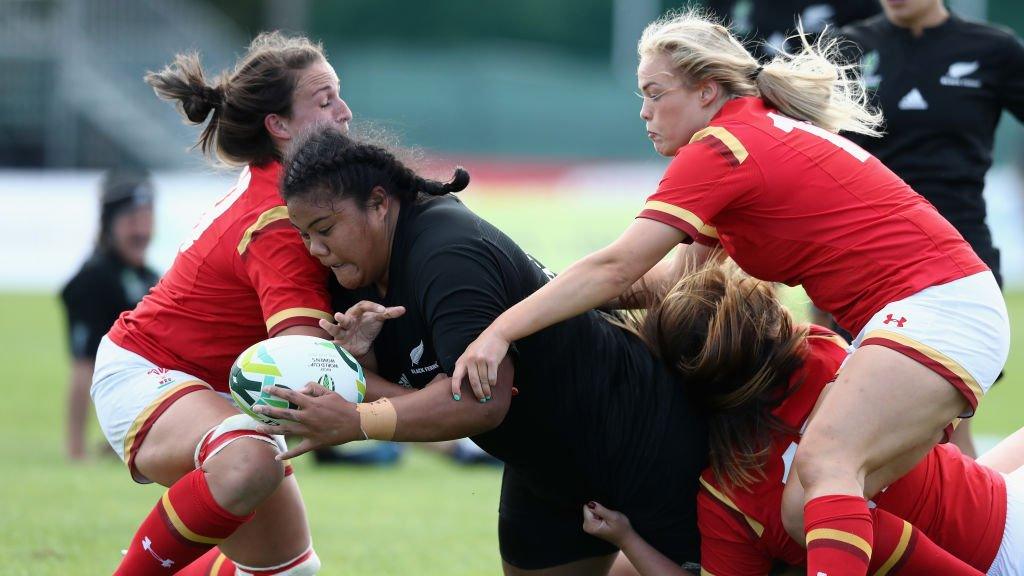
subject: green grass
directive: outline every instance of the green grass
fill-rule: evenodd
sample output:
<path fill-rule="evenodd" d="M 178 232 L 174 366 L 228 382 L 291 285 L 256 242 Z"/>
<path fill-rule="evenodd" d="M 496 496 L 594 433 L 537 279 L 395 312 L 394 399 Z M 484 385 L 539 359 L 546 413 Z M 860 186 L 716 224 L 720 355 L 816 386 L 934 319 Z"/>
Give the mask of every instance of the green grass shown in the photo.
<path fill-rule="evenodd" d="M 0 494 L 0 572 L 12 576 L 60 576 L 111 573 L 136 526 L 160 495 L 161 487 L 133 485 L 121 463 L 108 459 L 71 466 L 63 458 L 64 408 L 68 369 L 62 323 L 56 297 L 47 294 L 0 294 L 0 365 L 5 368 L 4 397 L 0 410 L 7 434 L 2 451 L 7 482 Z M 435 455 L 408 450 L 401 466 L 386 469 L 320 468 L 301 458 L 295 463 L 310 515 L 317 550 L 324 561 L 326 574 L 393 574 L 446 575 L 500 573 L 496 531 L 500 473 L 494 469 L 461 469 Z M 610 241 L 631 220 L 634 206 L 602 197 L 522 197 L 471 198 L 467 201 L 555 270 L 562 269 L 572 260 Z M 1006 435 L 1023 424 L 1019 407 L 1024 405 L 1024 292 L 1007 295 L 1016 336 L 1006 378 L 981 405 L 974 429 L 979 433 Z M 99 441 L 99 434 L 93 429 L 91 445 Z"/>

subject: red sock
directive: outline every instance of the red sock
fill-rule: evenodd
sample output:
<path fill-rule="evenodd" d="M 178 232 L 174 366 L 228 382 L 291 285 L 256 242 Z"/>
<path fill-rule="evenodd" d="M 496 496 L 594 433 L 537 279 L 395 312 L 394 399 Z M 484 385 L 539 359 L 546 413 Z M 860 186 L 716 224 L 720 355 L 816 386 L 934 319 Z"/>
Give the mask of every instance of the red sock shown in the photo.
<path fill-rule="evenodd" d="M 882 510 L 874 509 L 872 513 L 875 527 L 873 553 L 870 567 L 871 573 L 880 576 L 904 574 L 927 574 L 983 576 L 983 573 L 957 558 L 937 545 L 918 529 L 904 520 Z"/>
<path fill-rule="evenodd" d="M 219 548 L 210 548 L 208 552 L 175 574 L 178 576 L 235 576 L 236 572 L 236 565 L 229 559 L 220 552 Z"/>
<path fill-rule="evenodd" d="M 873 524 L 865 498 L 845 495 L 831 495 L 815 498 L 806 504 L 804 513 L 807 555 L 807 576 L 866 576 L 872 554 Z"/>
<path fill-rule="evenodd" d="M 206 482 L 205 475 L 200 468 L 180 478 L 163 496 L 138 529 L 117 571 L 114 576 L 143 576 L 172 574 L 191 563 L 231 534 L 252 516 L 237 516 L 222 508 L 214 499 Z"/>

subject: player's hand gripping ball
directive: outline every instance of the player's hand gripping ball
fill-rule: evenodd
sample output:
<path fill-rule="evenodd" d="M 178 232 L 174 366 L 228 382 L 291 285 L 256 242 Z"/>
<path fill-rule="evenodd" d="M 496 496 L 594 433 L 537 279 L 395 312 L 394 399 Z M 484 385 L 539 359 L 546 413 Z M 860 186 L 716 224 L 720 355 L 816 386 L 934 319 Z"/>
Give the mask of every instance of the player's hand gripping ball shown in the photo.
<path fill-rule="evenodd" d="M 297 335 L 287 335 L 269 339 L 250 346 L 233 363 L 229 378 L 230 393 L 237 406 L 246 414 L 258 421 L 273 426 L 280 425 L 277 419 L 252 411 L 253 407 L 261 404 L 279 408 L 298 409 L 297 405 L 263 392 L 262 388 L 266 386 L 279 386 L 299 391 L 313 381 L 354 403 L 363 401 L 366 389 L 365 377 L 361 366 L 346 350 L 330 341 L 311 336 Z"/>

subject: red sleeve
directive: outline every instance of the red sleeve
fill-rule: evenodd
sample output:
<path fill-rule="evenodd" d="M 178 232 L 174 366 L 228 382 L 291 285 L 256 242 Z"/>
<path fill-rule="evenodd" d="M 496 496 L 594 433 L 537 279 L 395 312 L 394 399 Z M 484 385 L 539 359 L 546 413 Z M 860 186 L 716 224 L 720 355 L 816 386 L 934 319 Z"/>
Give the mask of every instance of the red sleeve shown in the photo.
<path fill-rule="evenodd" d="M 259 227 L 247 233 L 238 246 L 238 250 L 244 272 L 257 292 L 269 336 L 273 336 L 289 327 L 299 325 L 318 326 L 318 319 L 331 319 L 330 298 L 327 291 L 327 275 L 330 271 L 310 256 L 299 235 L 289 223 L 286 211 L 283 206 L 266 211 L 258 222 Z"/>
<path fill-rule="evenodd" d="M 723 127 L 711 126 L 697 133 L 689 144 L 681 148 L 667 169 L 657 191 L 649 198 L 638 217 L 652 219 L 678 229 L 697 242 L 706 245 L 715 245 L 718 241 L 717 231 L 708 223 L 743 192 L 752 186 L 747 172 L 738 169 L 747 161 L 748 153 L 739 140 Z"/>
<path fill-rule="evenodd" d="M 771 570 L 772 560 L 757 547 L 755 537 L 750 527 L 743 521 L 738 513 L 702 489 L 698 494 L 697 506 L 698 520 L 701 539 L 701 576 L 766 576 Z"/>

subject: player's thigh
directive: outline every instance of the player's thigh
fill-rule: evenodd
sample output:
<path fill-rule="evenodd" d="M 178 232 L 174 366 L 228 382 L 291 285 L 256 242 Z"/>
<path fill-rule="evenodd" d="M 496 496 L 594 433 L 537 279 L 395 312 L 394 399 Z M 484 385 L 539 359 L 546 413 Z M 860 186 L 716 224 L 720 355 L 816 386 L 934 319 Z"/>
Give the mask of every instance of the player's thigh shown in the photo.
<path fill-rule="evenodd" d="M 262 567 L 277 565 L 297 557 L 310 546 L 311 540 L 304 504 L 295 475 L 290 475 L 284 479 L 276 491 L 257 508 L 252 520 L 244 524 L 219 546 L 222 552 L 233 561 L 247 566 Z"/>
<path fill-rule="evenodd" d="M 863 482 L 863 476 L 886 467 L 891 478 L 878 477 L 876 481 L 888 484 L 917 464 L 910 454 L 922 457 L 921 446 L 939 441 L 944 428 L 969 406 L 962 394 L 938 373 L 905 355 L 883 346 L 867 345 L 858 349 L 844 366 L 808 427 L 801 441 L 796 460 L 805 487 L 815 484 L 821 475 L 856 473 Z"/>
<path fill-rule="evenodd" d="M 608 555 L 583 559 L 552 567 L 532 570 L 518 568 L 503 560 L 503 568 L 505 576 L 604 576 L 608 574 L 610 569 L 615 561 L 617 553 L 613 553 Z"/>
<path fill-rule="evenodd" d="M 977 459 L 978 463 L 1006 474 L 1013 473 L 1024 466 L 1024 427 L 1012 434 Z"/>
<path fill-rule="evenodd" d="M 210 390 L 200 390 L 181 397 L 168 406 L 152 425 L 137 453 L 134 463 L 139 472 L 155 482 L 168 486 L 195 468 L 194 460 L 196 447 L 204 435 L 227 418 L 239 413 L 222 395 Z"/>

